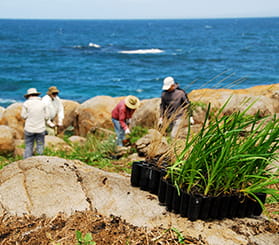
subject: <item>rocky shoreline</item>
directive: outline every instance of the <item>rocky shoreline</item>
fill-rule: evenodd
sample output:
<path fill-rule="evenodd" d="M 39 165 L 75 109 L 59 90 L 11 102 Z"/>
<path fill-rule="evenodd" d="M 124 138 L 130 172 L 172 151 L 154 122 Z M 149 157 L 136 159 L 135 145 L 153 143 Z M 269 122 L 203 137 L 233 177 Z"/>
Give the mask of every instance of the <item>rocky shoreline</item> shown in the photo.
<path fill-rule="evenodd" d="M 194 110 L 193 115 L 195 122 L 194 127 L 200 125 L 204 117 L 207 103 L 211 103 L 212 108 L 219 108 L 232 96 L 230 101 L 223 112 L 228 114 L 238 110 L 242 110 L 248 106 L 251 102 L 255 101 L 254 105 L 249 109 L 248 114 L 254 114 L 258 113 L 262 116 L 275 114 L 279 113 L 279 83 L 277 84 L 256 86 L 246 89 L 232 90 L 234 89 L 204 89 L 194 90 L 188 94 L 190 99 L 194 105 Z M 71 127 L 75 136 L 86 136 L 88 132 L 91 132 L 98 128 L 113 130 L 113 126 L 111 120 L 111 112 L 114 107 L 123 97 L 96 96 L 80 104 L 79 102 L 68 100 L 63 100 L 65 111 L 65 116 L 63 129 L 65 130 Z M 23 140 L 23 133 L 24 121 L 20 115 L 22 103 L 15 103 L 6 108 L 0 107 L 0 154 L 14 152 L 15 150 L 16 140 Z M 150 128 L 156 127 L 159 113 L 160 98 L 141 100 L 141 105 L 134 114 L 132 121 L 131 126 L 139 125 L 143 127 Z"/>

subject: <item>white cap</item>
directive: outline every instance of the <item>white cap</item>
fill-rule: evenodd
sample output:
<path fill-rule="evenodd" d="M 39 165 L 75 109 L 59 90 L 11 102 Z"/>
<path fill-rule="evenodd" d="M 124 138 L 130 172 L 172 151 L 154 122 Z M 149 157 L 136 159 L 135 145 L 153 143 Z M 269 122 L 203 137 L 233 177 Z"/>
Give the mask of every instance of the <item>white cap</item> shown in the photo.
<path fill-rule="evenodd" d="M 175 84 L 174 78 L 172 77 L 166 77 L 163 82 L 163 85 L 162 90 L 166 90 L 170 89 L 171 86 Z"/>

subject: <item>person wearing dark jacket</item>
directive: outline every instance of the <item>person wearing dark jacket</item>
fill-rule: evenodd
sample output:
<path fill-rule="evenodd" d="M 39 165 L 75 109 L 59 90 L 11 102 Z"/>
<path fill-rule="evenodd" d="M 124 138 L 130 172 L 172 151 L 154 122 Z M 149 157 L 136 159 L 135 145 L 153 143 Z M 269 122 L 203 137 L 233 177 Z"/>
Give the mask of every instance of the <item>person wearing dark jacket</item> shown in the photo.
<path fill-rule="evenodd" d="M 181 127 L 181 123 L 183 123 L 184 116 L 188 113 L 190 117 L 190 123 L 193 124 L 194 122 L 193 118 L 189 113 L 190 101 L 187 94 L 183 89 L 179 88 L 178 84 L 176 84 L 173 77 L 166 77 L 163 82 L 162 92 L 161 97 L 160 112 L 159 125 L 162 125 L 163 121 L 170 121 L 171 138 L 176 137 L 179 129 Z"/>

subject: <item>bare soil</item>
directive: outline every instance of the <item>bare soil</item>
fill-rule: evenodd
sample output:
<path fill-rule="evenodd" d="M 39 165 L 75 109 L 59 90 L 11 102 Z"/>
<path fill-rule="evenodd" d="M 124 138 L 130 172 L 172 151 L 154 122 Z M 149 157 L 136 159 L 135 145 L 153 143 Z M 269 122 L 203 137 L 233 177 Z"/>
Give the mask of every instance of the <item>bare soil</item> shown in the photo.
<path fill-rule="evenodd" d="M 178 231 L 171 228 L 168 229 L 160 227 L 149 230 L 143 227 L 137 227 L 129 224 L 120 218 L 115 216 L 105 217 L 93 211 L 85 211 L 81 212 L 76 212 L 67 218 L 62 213 L 53 218 L 42 217 L 38 218 L 29 216 L 18 217 L 7 215 L 0 218 L 0 245 L 16 244 L 33 245 L 46 244 L 57 245 L 94 244 L 92 243 L 77 243 L 76 231 L 80 231 L 84 236 L 88 233 L 92 234 L 92 239 L 97 245 L 104 244 L 131 244 L 135 245 L 156 244 L 208 244 L 200 237 L 184 236 Z M 253 227 L 255 234 L 264 232 L 279 233 L 279 227 L 272 222 L 266 222 L 260 227 Z M 267 210 L 272 211 L 271 218 L 279 222 L 279 216 L 278 212 L 279 204 L 266 204 Z M 243 233 L 239 227 L 243 226 L 242 219 L 238 219 L 233 227 L 230 228 L 238 234 Z"/>

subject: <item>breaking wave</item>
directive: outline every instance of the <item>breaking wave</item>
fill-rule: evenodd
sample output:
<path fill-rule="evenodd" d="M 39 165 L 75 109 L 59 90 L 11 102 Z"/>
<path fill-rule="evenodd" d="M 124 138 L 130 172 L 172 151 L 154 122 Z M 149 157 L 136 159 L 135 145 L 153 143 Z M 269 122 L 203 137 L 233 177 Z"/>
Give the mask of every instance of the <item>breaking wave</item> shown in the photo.
<path fill-rule="evenodd" d="M 165 50 L 157 49 L 140 49 L 136 50 L 123 50 L 118 52 L 118 53 L 129 54 L 148 54 L 163 53 L 164 51 Z"/>

